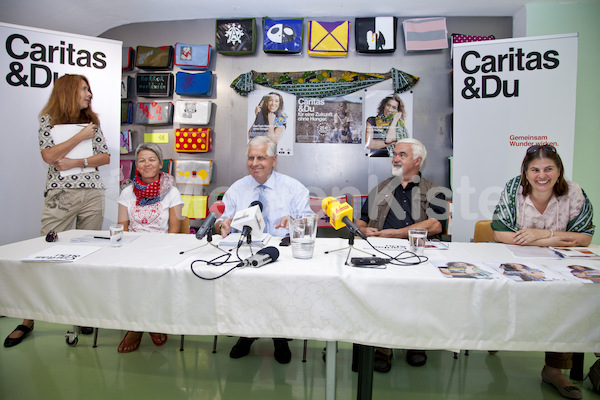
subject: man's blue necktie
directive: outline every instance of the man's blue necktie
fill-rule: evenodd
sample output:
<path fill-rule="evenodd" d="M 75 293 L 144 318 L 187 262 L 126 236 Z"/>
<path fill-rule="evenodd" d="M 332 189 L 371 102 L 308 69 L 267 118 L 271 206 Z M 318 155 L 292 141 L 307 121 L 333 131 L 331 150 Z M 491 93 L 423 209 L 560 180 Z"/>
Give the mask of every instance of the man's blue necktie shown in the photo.
<path fill-rule="evenodd" d="M 266 190 L 268 190 L 268 186 L 267 188 L 264 184 L 262 184 L 258 186 L 259 190 L 259 194 L 258 201 L 260 201 L 262 205 L 262 214 L 265 224 L 265 231 L 269 233 L 269 227 L 270 227 L 266 212 L 268 209 L 268 204 L 266 196 Z"/>

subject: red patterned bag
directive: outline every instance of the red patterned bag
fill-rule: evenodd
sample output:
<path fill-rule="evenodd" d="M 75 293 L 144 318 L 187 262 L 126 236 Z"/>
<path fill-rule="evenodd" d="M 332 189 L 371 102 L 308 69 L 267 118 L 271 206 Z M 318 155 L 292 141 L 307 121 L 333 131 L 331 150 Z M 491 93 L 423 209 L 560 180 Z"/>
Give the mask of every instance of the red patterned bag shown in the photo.
<path fill-rule="evenodd" d="M 462 43 L 473 42 L 490 40 L 494 40 L 496 38 L 492 35 L 486 36 L 473 35 L 459 34 L 452 34 L 452 43 Z"/>
<path fill-rule="evenodd" d="M 190 128 L 188 129 L 175 129 L 174 133 L 175 137 L 174 150 L 178 152 L 196 153 L 197 152 L 207 152 L 211 151 L 212 143 L 211 128 Z"/>

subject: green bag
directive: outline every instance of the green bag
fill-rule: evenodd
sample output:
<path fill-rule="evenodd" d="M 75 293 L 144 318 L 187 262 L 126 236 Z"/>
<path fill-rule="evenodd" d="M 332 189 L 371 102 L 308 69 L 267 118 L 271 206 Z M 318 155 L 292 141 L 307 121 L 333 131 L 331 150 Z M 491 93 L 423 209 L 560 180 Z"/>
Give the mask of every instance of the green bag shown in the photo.
<path fill-rule="evenodd" d="M 130 101 L 122 101 L 121 104 L 121 124 L 130 124 L 132 121 L 132 111 L 133 103 Z"/>
<path fill-rule="evenodd" d="M 137 46 L 136 55 L 136 67 L 141 69 L 156 70 L 170 70 L 173 66 L 174 50 L 173 46 L 152 47 L 148 46 Z"/>

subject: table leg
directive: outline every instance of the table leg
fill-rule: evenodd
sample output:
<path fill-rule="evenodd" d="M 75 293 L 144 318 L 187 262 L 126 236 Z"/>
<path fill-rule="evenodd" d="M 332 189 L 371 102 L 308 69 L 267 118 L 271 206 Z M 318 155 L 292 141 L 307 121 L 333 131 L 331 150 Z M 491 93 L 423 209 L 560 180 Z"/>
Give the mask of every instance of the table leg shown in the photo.
<path fill-rule="evenodd" d="M 357 400 L 371 400 L 372 396 L 373 376 L 374 352 L 374 346 L 359 345 L 358 364 L 358 379 Z"/>
<path fill-rule="evenodd" d="M 326 362 L 326 400 L 335 400 L 336 394 L 336 371 L 337 347 L 335 341 L 326 341 L 326 355 L 327 353 Z"/>

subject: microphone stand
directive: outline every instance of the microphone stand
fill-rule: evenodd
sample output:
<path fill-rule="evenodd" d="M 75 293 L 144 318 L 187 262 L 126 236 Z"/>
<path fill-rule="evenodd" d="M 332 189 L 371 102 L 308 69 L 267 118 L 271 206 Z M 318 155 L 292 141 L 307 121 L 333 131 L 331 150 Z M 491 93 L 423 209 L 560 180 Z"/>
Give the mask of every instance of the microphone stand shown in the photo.
<path fill-rule="evenodd" d="M 183 254 L 190 251 L 198 249 L 210 244 L 212 246 L 217 249 L 226 253 L 228 253 L 227 252 L 216 245 L 212 243 L 213 236 L 212 231 L 212 229 L 209 229 L 206 236 L 207 240 L 207 243 L 204 244 L 197 247 L 193 248 L 192 249 L 180 252 L 180 254 Z"/>
<path fill-rule="evenodd" d="M 251 255 L 254 255 L 254 252 L 252 248 L 252 235 L 251 231 L 250 231 L 247 236 L 246 240 L 250 250 Z"/>
<path fill-rule="evenodd" d="M 209 244 L 215 248 L 225 253 L 228 253 L 217 245 L 216 245 L 212 243 L 213 236 L 212 229 L 208 231 L 207 236 L 207 242 L 204 246 Z"/>
<path fill-rule="evenodd" d="M 252 248 L 252 236 L 251 231 L 247 234 L 246 239 L 246 243 L 247 243 L 251 253 L 251 255 L 254 255 L 254 252 Z M 239 243 L 237 247 L 236 245 L 236 251 L 240 249 L 241 245 Z M 233 248 L 228 251 L 230 252 L 234 251 L 233 250 Z"/>
<path fill-rule="evenodd" d="M 353 232 L 349 230 L 348 229 L 349 234 L 348 239 L 348 246 L 342 248 L 331 250 L 325 251 L 325 254 L 328 254 L 334 252 L 348 249 L 348 253 L 345 261 L 345 265 L 349 265 L 348 260 L 350 259 L 350 255 L 353 249 L 364 253 L 370 256 L 377 256 L 364 250 L 357 248 L 354 247 L 354 239 L 355 237 Z"/>

